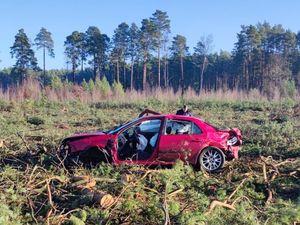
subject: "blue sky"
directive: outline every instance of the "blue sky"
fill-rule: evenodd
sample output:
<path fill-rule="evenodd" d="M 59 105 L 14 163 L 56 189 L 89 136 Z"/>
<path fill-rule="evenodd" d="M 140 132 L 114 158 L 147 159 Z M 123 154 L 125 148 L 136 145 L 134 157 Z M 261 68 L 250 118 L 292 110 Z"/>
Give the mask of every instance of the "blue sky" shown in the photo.
<path fill-rule="evenodd" d="M 0 69 L 11 66 L 15 63 L 15 59 L 11 59 L 10 48 L 13 44 L 15 36 L 19 29 L 23 28 L 30 39 L 33 41 L 40 28 L 44 27 L 51 32 L 54 40 L 56 57 L 53 59 L 47 58 L 47 68 L 65 68 L 64 48 L 63 44 L 66 36 L 76 30 L 84 32 L 90 26 L 97 26 L 102 32 L 112 37 L 114 29 L 122 22 L 130 23 L 134 22 L 139 26 L 142 19 L 149 18 L 156 9 L 167 11 L 171 21 L 171 26 L 172 36 L 179 34 L 184 35 L 187 39 L 188 45 L 191 51 L 201 36 L 212 34 L 214 39 L 213 45 L 214 45 L 213 51 L 219 51 L 220 49 L 231 51 L 236 40 L 236 35 L 240 30 L 241 25 L 255 24 L 266 21 L 272 24 L 281 24 L 295 32 L 300 31 L 299 13 L 300 5 L 300 1 L 296 0 L 289 0 L 285 1 L 279 0 L 212 0 L 208 1 L 200 0 L 2 0 L 0 7 Z M 36 53 L 40 67 L 42 66 L 41 55 L 41 50 Z"/>

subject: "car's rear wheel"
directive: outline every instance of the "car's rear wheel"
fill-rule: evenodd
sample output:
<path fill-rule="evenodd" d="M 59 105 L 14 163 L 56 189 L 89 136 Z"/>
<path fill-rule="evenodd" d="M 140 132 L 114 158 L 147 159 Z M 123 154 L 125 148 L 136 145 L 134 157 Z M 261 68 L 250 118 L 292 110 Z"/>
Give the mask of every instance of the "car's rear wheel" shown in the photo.
<path fill-rule="evenodd" d="M 209 147 L 202 150 L 202 151 L 199 157 L 199 163 L 200 169 L 204 170 L 208 172 L 215 172 L 219 170 L 223 167 L 225 159 L 225 155 L 224 154 L 220 149 L 213 147 Z"/>

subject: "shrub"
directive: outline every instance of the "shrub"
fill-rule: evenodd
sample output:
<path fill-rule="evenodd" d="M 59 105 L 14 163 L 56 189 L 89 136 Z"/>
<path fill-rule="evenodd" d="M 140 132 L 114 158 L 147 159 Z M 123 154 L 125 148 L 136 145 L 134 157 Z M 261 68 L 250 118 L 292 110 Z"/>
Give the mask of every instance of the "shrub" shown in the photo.
<path fill-rule="evenodd" d="M 95 88 L 95 85 L 92 79 L 90 79 L 88 83 L 88 90 L 91 92 L 93 92 Z"/>
<path fill-rule="evenodd" d="M 285 80 L 282 85 L 281 88 L 280 92 L 281 96 L 281 97 L 288 98 L 286 97 L 291 98 L 293 99 L 295 96 L 297 91 L 296 86 L 294 80 Z"/>
<path fill-rule="evenodd" d="M 108 96 L 111 90 L 111 88 L 108 81 L 107 80 L 105 76 L 101 79 L 102 80 L 98 79 L 96 80 L 95 85 L 96 89 L 99 90 L 101 95 L 105 97 Z"/>
<path fill-rule="evenodd" d="M 36 116 L 32 116 L 34 117 L 30 117 L 27 119 L 27 123 L 29 123 L 35 125 L 40 125 L 45 123 L 44 119 Z"/>
<path fill-rule="evenodd" d="M 88 83 L 87 83 L 85 79 L 84 79 L 82 83 L 81 84 L 82 87 L 84 91 L 88 91 L 89 89 Z"/>
<path fill-rule="evenodd" d="M 116 96 L 123 96 L 125 94 L 122 84 L 118 82 L 114 82 L 112 86 L 113 94 Z"/>
<path fill-rule="evenodd" d="M 59 90 L 62 89 L 63 85 L 62 81 L 61 80 L 57 75 L 53 75 L 50 79 L 50 84 L 51 88 L 55 90 Z"/>

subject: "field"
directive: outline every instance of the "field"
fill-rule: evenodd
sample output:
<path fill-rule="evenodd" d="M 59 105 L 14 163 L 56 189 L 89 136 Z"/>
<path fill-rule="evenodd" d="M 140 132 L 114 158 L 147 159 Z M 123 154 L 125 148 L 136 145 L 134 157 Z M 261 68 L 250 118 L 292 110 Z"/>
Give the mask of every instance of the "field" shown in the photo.
<path fill-rule="evenodd" d="M 93 168 L 78 167 L 67 171 L 56 154 L 61 140 L 72 133 L 84 131 L 104 130 L 136 117 L 145 107 L 164 113 L 173 113 L 181 106 L 183 100 L 169 101 L 153 97 L 143 101 L 105 101 L 94 103 L 83 103 L 79 101 L 58 102 L 45 99 L 35 100 L 27 100 L 21 103 L 4 101 L 0 102 L 0 224 L 78 224 L 215 224 L 292 224 L 300 221 L 300 104 L 291 100 L 280 102 L 260 101 L 215 101 L 194 99 L 186 102 L 190 107 L 194 115 L 220 127 L 239 127 L 243 133 L 244 144 L 240 154 L 240 159 L 226 164 L 224 170 L 219 174 L 209 174 L 195 170 L 179 161 L 173 168 L 149 168 L 125 165 L 121 167 L 103 164 Z M 96 203 L 94 193 L 99 193 L 112 197 L 113 201 L 108 204 Z M 90 186 L 90 192 L 84 194 L 78 187 L 84 183 Z M 87 180 L 73 181 L 75 176 L 86 176 Z"/>

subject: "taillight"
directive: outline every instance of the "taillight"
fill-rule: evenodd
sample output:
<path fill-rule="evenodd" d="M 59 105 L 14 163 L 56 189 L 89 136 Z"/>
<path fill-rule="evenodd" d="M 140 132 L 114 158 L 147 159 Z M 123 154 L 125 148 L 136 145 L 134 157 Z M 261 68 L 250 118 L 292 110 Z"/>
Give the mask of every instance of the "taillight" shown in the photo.
<path fill-rule="evenodd" d="M 228 139 L 227 144 L 227 145 L 232 146 L 236 145 L 238 142 L 238 138 L 236 136 L 232 136 Z"/>

